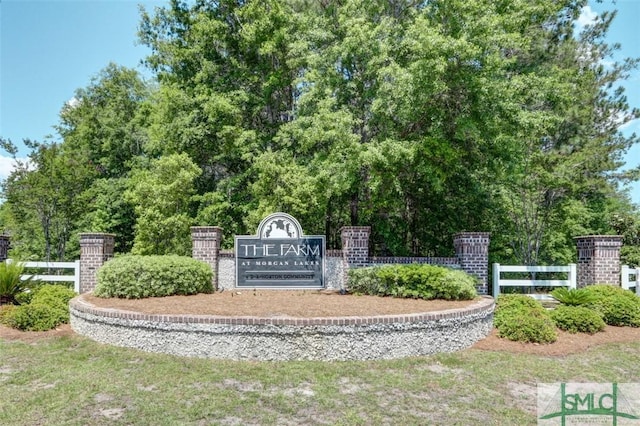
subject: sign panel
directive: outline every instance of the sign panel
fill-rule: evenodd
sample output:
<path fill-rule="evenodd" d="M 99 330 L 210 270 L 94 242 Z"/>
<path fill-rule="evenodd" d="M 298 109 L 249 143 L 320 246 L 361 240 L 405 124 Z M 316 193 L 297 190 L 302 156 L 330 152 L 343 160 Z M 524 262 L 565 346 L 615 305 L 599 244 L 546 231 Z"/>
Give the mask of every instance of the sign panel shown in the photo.
<path fill-rule="evenodd" d="M 304 236 L 300 226 L 296 219 L 284 213 L 277 213 L 267 217 L 261 222 L 256 236 L 236 236 L 235 241 L 236 265 L 236 286 L 254 288 L 306 289 L 311 288 L 315 289 L 324 288 L 325 252 L 325 236 Z"/>

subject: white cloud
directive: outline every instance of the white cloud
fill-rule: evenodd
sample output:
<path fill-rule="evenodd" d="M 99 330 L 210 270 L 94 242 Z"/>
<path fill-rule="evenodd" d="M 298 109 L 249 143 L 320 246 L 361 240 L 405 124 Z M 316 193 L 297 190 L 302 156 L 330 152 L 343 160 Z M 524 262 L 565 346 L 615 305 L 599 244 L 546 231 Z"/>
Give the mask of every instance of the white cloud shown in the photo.
<path fill-rule="evenodd" d="M 13 158 L 0 155 L 0 179 L 4 179 L 8 177 L 11 172 L 15 167 L 15 161 Z"/>
<path fill-rule="evenodd" d="M 640 119 L 635 119 L 620 125 L 617 130 L 625 130 L 629 129 L 630 133 L 636 130 L 634 130 L 636 126 L 640 124 Z"/>
<path fill-rule="evenodd" d="M 577 30 L 580 31 L 586 26 L 594 23 L 598 17 L 597 13 L 593 11 L 589 5 L 583 7 L 579 16 L 576 22 L 578 27 Z"/>
<path fill-rule="evenodd" d="M 66 106 L 70 108 L 74 108 L 78 106 L 81 102 L 78 98 L 74 96 L 66 102 Z"/>

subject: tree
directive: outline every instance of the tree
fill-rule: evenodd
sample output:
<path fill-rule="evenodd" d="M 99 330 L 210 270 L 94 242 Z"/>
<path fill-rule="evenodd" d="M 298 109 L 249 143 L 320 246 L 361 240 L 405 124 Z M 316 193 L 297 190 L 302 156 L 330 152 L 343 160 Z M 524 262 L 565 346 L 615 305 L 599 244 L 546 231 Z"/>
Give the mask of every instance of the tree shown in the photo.
<path fill-rule="evenodd" d="M 98 73 L 87 87 L 77 90 L 73 99 L 63 107 L 60 113 L 60 121 L 56 128 L 65 145 L 65 150 L 82 152 L 102 178 L 120 178 L 130 170 L 134 158 L 143 154 L 147 141 L 147 130 L 148 100 L 152 91 L 141 78 L 137 71 L 111 63 Z"/>
<path fill-rule="evenodd" d="M 225 246 L 231 245 L 230 235 L 250 233 L 265 215 L 281 209 L 301 219 L 307 233 L 325 233 L 330 248 L 339 245 L 339 228 L 345 225 L 371 225 L 373 253 L 428 256 L 452 254 L 451 234 L 467 230 L 491 231 L 493 257 L 500 262 L 546 263 L 569 260 L 574 254 L 573 237 L 578 233 L 612 233 L 628 223 L 625 233 L 633 241 L 633 221 L 613 219 L 636 217 L 616 183 L 639 178 L 640 170 L 617 173 L 623 153 L 639 139 L 622 135 L 617 128 L 640 114 L 630 109 L 620 84 L 637 65 L 637 59 L 602 66 L 616 48 L 602 42 L 614 15 L 607 14 L 577 35 L 572 27 L 586 0 L 539 1 L 433 0 L 426 2 L 345 0 L 338 2 L 303 0 L 236 1 L 173 1 L 151 14 L 143 11 L 139 37 L 152 51 L 146 62 L 157 77 L 157 84 L 146 84 L 134 71 L 110 64 L 62 110 L 59 130 L 62 140 L 50 160 L 11 181 L 12 201 L 2 210 L 6 222 L 24 217 L 24 229 L 34 230 L 37 209 L 17 210 L 50 174 L 63 183 L 69 180 L 82 202 L 75 212 L 49 214 L 43 205 L 41 217 L 70 217 L 70 228 L 116 232 L 118 249 L 139 252 L 188 252 L 188 224 L 219 225 L 226 231 Z M 77 179 L 65 170 L 73 160 L 82 164 Z"/>
<path fill-rule="evenodd" d="M 1 139 L 2 148 L 13 156 L 16 166 L 9 176 L 3 183 L 3 192 L 7 211 L 11 218 L 11 231 L 14 235 L 14 240 L 18 247 L 23 246 L 22 254 L 26 256 L 35 255 L 48 261 L 53 259 L 64 260 L 67 256 L 67 244 L 75 228 L 75 223 L 84 211 L 86 200 L 83 195 L 95 172 L 83 156 L 66 152 L 59 143 L 45 144 L 28 140 L 22 141 L 31 151 L 27 160 L 17 159 L 17 149 L 9 140 Z M 43 245 L 42 250 L 28 241 L 42 239 Z M 25 242 L 32 248 L 25 250 Z M 35 221 L 40 226 L 33 226 Z"/>
<path fill-rule="evenodd" d="M 574 252 L 568 253 L 561 248 L 572 245 L 576 230 L 572 223 L 579 222 L 581 233 L 605 233 L 613 231 L 600 217 L 608 198 L 616 197 L 622 154 L 638 141 L 637 136 L 624 137 L 618 129 L 620 124 L 638 118 L 638 110 L 630 110 L 622 88 L 613 88 L 616 83 L 628 77 L 628 72 L 637 66 L 637 60 L 625 60 L 606 69 L 601 62 L 611 57 L 614 48 L 602 42 L 614 15 L 604 14 L 592 25 L 587 26 L 577 39 L 573 37 L 573 22 L 585 2 L 567 2 L 562 8 L 555 10 L 538 30 L 535 48 L 525 55 L 517 53 L 516 71 L 520 82 L 525 79 L 534 82 L 538 90 L 527 90 L 527 101 L 515 117 L 517 126 L 514 133 L 522 142 L 515 158 L 519 159 L 500 191 L 508 205 L 507 211 L 511 220 L 511 243 L 517 261 L 532 264 L 558 261 L 559 257 L 572 258 Z"/>
<path fill-rule="evenodd" d="M 133 254 L 170 254 L 189 255 L 191 247 L 189 227 L 192 223 L 191 214 L 191 198 L 194 193 L 194 181 L 200 175 L 201 171 L 186 154 L 173 154 L 151 161 L 148 168 L 138 168 L 133 170 L 128 189 L 124 194 L 125 199 L 132 204 L 136 215 L 135 234 L 132 250 Z"/>

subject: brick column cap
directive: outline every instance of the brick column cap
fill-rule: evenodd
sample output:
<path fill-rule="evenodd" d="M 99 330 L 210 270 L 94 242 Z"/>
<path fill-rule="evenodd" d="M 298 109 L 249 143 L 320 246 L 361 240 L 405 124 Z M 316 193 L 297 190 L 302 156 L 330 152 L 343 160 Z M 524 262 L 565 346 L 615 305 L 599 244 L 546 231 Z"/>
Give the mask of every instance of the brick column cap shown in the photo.
<path fill-rule="evenodd" d="M 454 233 L 454 238 L 467 237 L 472 237 L 476 236 L 481 237 L 488 237 L 492 234 L 490 232 L 486 232 L 468 231 L 462 231 L 455 234 Z"/>
<path fill-rule="evenodd" d="M 371 226 L 344 226 L 340 228 L 340 231 L 341 233 L 345 231 L 366 231 L 370 232 L 371 230 Z"/>
<path fill-rule="evenodd" d="M 190 228 L 192 239 L 208 239 L 217 237 L 222 235 L 223 228 L 216 226 L 192 226 Z"/>
<path fill-rule="evenodd" d="M 576 240 L 585 239 L 599 240 L 603 240 L 618 241 L 622 242 L 622 241 L 624 237 L 619 235 L 587 235 L 583 236 L 579 236 L 573 238 Z"/>
<path fill-rule="evenodd" d="M 218 226 L 191 226 L 190 228 L 192 232 L 196 232 L 215 231 L 221 231 L 224 229 Z"/>
<path fill-rule="evenodd" d="M 79 233 L 80 239 L 96 238 L 113 237 L 115 238 L 116 234 L 106 233 L 97 233 L 93 232 L 95 233 Z"/>

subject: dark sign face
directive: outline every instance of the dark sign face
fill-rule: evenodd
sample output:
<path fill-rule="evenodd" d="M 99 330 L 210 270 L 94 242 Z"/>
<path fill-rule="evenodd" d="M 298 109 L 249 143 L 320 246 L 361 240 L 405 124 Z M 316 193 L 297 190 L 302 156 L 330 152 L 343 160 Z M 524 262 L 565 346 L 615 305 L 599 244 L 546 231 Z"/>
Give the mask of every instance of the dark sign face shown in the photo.
<path fill-rule="evenodd" d="M 324 288 L 325 236 L 303 236 L 300 226 L 294 218 L 284 213 L 276 213 L 263 220 L 258 229 L 257 236 L 236 236 L 235 242 L 236 264 L 236 287 L 263 288 Z"/>

